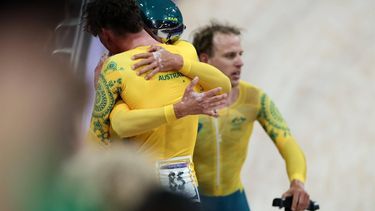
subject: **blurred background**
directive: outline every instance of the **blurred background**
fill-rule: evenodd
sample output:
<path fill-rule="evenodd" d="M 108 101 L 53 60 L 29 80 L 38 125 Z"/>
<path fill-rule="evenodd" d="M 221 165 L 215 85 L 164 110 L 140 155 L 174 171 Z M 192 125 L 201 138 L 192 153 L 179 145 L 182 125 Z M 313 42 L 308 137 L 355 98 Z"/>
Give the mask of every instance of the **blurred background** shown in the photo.
<path fill-rule="evenodd" d="M 375 168 L 371 167 L 375 151 L 375 131 L 372 127 L 375 123 L 375 0 L 288 0 L 282 1 L 260 0 L 247 1 L 243 0 L 176 0 L 182 11 L 187 28 L 183 38 L 191 41 L 191 33 L 195 29 L 208 23 L 212 19 L 237 25 L 244 29 L 243 36 L 244 60 L 243 79 L 260 87 L 270 95 L 287 121 L 294 135 L 305 152 L 308 168 L 306 187 L 312 199 L 318 201 L 322 210 L 372 210 L 375 206 Z M 51 53 L 60 59 L 73 64 L 73 70 L 88 86 L 90 103 L 86 106 L 83 131 L 86 131 L 94 97 L 93 75 L 95 66 L 105 50 L 98 40 L 83 32 L 80 22 L 80 9 L 85 0 L 66 0 L 58 14 L 52 10 L 44 16 L 57 16 L 51 31 L 44 33 L 53 43 Z M 272 199 L 279 196 L 289 188 L 284 162 L 271 141 L 260 126 L 256 125 L 249 149 L 248 158 L 242 173 L 246 191 L 252 210 L 272 211 L 277 209 L 271 207 Z M 47 36 L 50 32 L 54 37 Z"/>
<path fill-rule="evenodd" d="M 228 0 L 179 0 L 178 3 L 183 13 L 187 27 L 185 38 L 191 40 L 191 32 L 198 27 L 204 25 L 211 19 L 232 23 L 244 29 L 243 39 L 244 57 L 243 79 L 262 88 L 273 98 L 305 153 L 308 166 L 306 189 L 310 192 L 311 198 L 319 202 L 322 210 L 373 210 L 375 206 L 375 171 L 372 161 L 375 157 L 375 86 L 375 0 L 289 0 L 283 1 L 261 0 Z M 289 186 L 283 161 L 270 139 L 266 135 L 258 124 L 251 140 L 247 161 L 242 173 L 243 179 L 252 210 L 270 211 L 275 209 L 271 207 L 273 197 L 280 196 Z"/>

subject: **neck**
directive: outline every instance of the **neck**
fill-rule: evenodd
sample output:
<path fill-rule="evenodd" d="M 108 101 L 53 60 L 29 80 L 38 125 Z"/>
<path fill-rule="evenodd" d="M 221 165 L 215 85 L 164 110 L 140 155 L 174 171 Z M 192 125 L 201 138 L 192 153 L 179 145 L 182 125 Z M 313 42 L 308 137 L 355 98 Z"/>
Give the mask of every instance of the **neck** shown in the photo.
<path fill-rule="evenodd" d="M 146 46 L 158 44 L 160 43 L 158 42 L 149 35 L 145 30 L 141 30 L 140 32 L 136 33 L 132 33 L 128 34 L 122 38 L 121 37 L 121 42 L 119 42 L 118 51 L 120 51 L 116 53 L 118 53 L 130 50 L 136 48 L 140 46 Z"/>

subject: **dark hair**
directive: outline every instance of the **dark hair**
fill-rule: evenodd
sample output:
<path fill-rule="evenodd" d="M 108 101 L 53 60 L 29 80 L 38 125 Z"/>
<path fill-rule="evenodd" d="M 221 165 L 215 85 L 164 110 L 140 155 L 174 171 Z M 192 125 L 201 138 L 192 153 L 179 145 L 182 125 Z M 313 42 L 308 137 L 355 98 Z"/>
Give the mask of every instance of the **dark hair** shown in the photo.
<path fill-rule="evenodd" d="M 211 21 L 211 23 L 206 26 L 199 28 L 194 32 L 193 39 L 193 44 L 197 51 L 198 55 L 200 55 L 203 53 L 209 54 L 207 55 L 212 57 L 213 53 L 213 41 L 214 35 L 218 33 L 227 34 L 241 35 L 241 29 L 235 26 L 227 24 L 223 24 L 215 21 Z"/>
<path fill-rule="evenodd" d="M 86 4 L 84 8 L 84 12 L 83 17 L 85 25 L 85 30 L 90 33 L 97 37 L 102 28 L 107 28 L 113 30 L 116 34 L 121 35 L 128 33 L 137 33 L 143 29 L 143 23 L 140 15 L 140 11 L 138 6 L 134 0 L 93 0 Z"/>

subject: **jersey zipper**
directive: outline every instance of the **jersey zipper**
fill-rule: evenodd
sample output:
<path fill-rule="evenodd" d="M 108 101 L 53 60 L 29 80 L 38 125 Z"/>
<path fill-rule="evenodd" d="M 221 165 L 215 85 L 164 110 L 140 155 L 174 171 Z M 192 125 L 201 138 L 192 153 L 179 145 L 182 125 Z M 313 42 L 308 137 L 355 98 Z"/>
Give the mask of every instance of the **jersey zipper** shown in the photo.
<path fill-rule="evenodd" d="M 219 122 L 218 118 L 214 118 L 214 122 L 216 137 L 216 165 L 217 169 L 216 176 L 216 187 L 218 188 L 220 185 L 221 176 L 220 161 L 220 146 L 222 139 L 219 128 Z"/>

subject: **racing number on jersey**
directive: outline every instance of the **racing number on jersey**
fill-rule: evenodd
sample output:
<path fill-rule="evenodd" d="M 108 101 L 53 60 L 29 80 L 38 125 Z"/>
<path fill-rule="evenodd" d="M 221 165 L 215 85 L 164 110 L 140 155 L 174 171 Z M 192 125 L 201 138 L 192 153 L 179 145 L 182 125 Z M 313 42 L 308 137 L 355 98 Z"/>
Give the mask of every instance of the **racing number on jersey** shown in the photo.
<path fill-rule="evenodd" d="M 177 174 L 174 172 L 169 173 L 168 178 L 169 176 L 169 186 L 172 191 L 183 191 L 185 188 L 186 181 L 182 178 L 182 175 L 185 173 L 180 171 Z"/>

